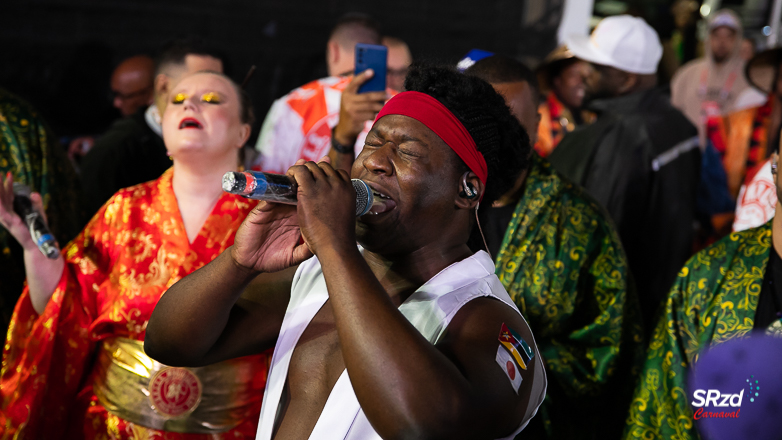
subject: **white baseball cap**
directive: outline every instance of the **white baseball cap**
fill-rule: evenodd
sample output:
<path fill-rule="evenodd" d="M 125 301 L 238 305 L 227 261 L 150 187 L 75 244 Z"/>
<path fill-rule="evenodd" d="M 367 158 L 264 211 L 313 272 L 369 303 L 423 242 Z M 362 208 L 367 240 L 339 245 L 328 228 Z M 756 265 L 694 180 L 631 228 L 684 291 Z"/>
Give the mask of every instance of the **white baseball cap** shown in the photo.
<path fill-rule="evenodd" d="M 626 15 L 606 17 L 599 23 L 590 36 L 572 35 L 565 39 L 567 46 L 577 58 L 596 64 L 609 66 L 627 72 L 639 74 L 656 74 L 658 64 L 662 56 L 662 46 L 655 30 L 646 23 L 643 19 Z"/>
<path fill-rule="evenodd" d="M 719 27 L 727 27 L 736 31 L 741 31 L 741 24 L 739 20 L 733 13 L 728 10 L 720 10 L 713 16 L 709 22 L 708 26 L 709 30 L 713 30 Z"/>

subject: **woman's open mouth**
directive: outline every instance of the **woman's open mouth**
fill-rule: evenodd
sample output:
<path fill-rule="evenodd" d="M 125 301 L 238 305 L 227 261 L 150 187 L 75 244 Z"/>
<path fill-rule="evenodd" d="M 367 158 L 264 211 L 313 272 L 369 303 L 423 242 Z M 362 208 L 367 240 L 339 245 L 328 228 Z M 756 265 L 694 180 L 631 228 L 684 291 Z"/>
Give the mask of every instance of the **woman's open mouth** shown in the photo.
<path fill-rule="evenodd" d="M 198 129 L 202 129 L 203 127 L 201 123 L 196 119 L 191 117 L 186 117 L 180 122 L 179 129 L 194 128 Z"/>

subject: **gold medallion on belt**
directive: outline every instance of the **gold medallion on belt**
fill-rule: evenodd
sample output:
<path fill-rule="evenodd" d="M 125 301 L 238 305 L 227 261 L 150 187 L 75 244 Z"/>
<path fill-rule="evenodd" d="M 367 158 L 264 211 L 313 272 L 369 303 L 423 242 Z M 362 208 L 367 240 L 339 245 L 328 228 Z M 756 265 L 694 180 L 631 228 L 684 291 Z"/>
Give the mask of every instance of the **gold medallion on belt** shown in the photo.
<path fill-rule="evenodd" d="M 193 411 L 201 401 L 202 393 L 202 385 L 197 376 L 185 368 L 171 367 L 166 367 L 156 373 L 149 382 L 149 399 L 153 409 L 164 416 L 171 417 L 178 417 Z"/>

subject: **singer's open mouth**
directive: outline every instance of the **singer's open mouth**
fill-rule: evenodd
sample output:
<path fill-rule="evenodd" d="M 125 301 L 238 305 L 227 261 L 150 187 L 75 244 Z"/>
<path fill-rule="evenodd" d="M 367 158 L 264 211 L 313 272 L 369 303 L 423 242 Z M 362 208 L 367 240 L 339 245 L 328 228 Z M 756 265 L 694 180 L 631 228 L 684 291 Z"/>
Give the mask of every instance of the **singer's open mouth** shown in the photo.
<path fill-rule="evenodd" d="M 372 206 L 366 215 L 370 215 L 371 216 L 386 213 L 392 210 L 396 207 L 396 201 L 379 189 L 377 185 L 374 185 L 368 182 L 371 187 L 374 201 Z"/>
<path fill-rule="evenodd" d="M 191 117 L 186 117 L 180 122 L 179 129 L 191 128 L 195 128 L 199 129 L 203 128 L 202 124 L 196 119 Z"/>

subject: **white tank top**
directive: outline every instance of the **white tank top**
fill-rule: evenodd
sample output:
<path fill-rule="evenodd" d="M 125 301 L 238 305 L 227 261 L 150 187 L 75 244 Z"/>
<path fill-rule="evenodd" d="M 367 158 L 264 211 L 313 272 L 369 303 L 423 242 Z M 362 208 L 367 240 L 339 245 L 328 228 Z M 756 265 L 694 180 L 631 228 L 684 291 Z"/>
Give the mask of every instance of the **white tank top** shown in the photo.
<path fill-rule="evenodd" d="M 471 300 L 480 297 L 494 297 L 519 312 L 495 274 L 493 262 L 486 252 L 481 251 L 444 269 L 413 293 L 398 309 L 432 345 L 437 343 L 443 335 L 448 324 L 461 307 Z M 256 440 L 271 440 L 276 417 L 292 354 L 301 335 L 328 298 L 328 294 L 320 263 L 316 258 L 311 258 L 300 265 L 293 279 L 291 297 L 275 348 L 265 391 Z M 381 438 L 374 430 L 362 410 L 353 389 L 346 368 L 339 377 L 309 438 L 319 440 L 372 440 Z M 527 424 L 536 413 L 545 396 L 546 378 L 544 366 L 540 354 L 533 359 L 536 364 L 530 401 L 525 415 L 519 428 L 506 439 L 513 439 Z M 531 346 L 536 346 L 533 338 Z"/>

